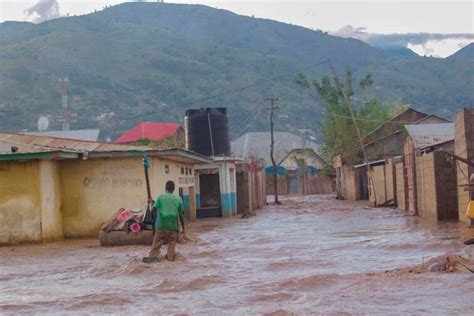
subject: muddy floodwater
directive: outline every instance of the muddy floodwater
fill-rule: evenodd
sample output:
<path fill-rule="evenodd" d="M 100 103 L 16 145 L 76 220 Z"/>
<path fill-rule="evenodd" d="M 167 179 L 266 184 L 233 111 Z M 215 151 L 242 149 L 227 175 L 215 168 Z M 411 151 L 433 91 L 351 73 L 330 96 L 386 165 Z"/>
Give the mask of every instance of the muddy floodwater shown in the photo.
<path fill-rule="evenodd" d="M 107 248 L 100 247 L 97 240 L 80 240 L 37 245 L 6 247 L 0 248 L 0 313 L 35 313 L 62 314 L 71 312 L 86 313 L 146 314 L 173 313 L 195 314 L 326 313 L 387 313 L 474 314 L 474 273 L 414 273 L 410 267 L 419 267 L 434 257 L 455 254 L 474 259 L 474 246 L 465 246 L 461 241 L 474 236 L 474 231 L 458 223 L 433 224 L 392 209 L 372 209 L 360 204 L 337 201 L 331 196 L 298 196 L 284 199 L 282 206 L 269 206 L 247 219 L 238 218 L 201 220 L 192 226 L 188 235 L 193 241 L 178 246 L 178 259 L 173 263 L 143 264 L 140 259 L 149 251 L 146 246 L 134 246 Z"/>

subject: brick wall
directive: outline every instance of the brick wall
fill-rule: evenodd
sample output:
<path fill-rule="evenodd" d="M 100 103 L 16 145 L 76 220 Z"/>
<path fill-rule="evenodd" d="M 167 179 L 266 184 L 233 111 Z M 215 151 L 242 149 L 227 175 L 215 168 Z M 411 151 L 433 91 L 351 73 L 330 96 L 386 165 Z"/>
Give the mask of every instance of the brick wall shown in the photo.
<path fill-rule="evenodd" d="M 474 108 L 467 108 L 460 111 L 455 118 L 455 154 L 462 157 L 470 160 L 474 160 Z M 464 187 L 460 187 L 458 186 L 468 184 L 469 175 L 474 172 L 474 168 L 470 167 L 466 163 L 459 162 L 457 171 L 458 195 L 458 208 L 459 220 L 469 224 L 471 224 L 471 220 L 465 215 L 469 201 L 469 192 L 464 191 Z"/>
<path fill-rule="evenodd" d="M 417 207 L 418 215 L 423 218 L 435 220 L 437 219 L 437 202 L 436 189 L 435 166 L 434 154 L 432 153 L 421 156 L 417 156 L 415 159 L 416 169 L 416 183 Z"/>
<path fill-rule="evenodd" d="M 416 182 L 417 198 L 418 214 L 420 217 L 432 220 L 457 220 L 458 216 L 456 172 L 455 165 L 442 154 L 438 152 L 432 152 L 418 157 L 416 157 Z"/>
<path fill-rule="evenodd" d="M 404 168 L 403 162 L 399 162 L 395 164 L 396 184 L 396 199 L 398 208 L 402 210 L 406 210 L 405 199 L 405 179 L 403 170 Z"/>
<path fill-rule="evenodd" d="M 456 164 L 452 160 L 448 160 L 445 155 L 438 152 L 434 152 L 436 185 L 436 189 L 438 216 L 438 220 L 458 220 L 458 190 L 457 183 Z"/>

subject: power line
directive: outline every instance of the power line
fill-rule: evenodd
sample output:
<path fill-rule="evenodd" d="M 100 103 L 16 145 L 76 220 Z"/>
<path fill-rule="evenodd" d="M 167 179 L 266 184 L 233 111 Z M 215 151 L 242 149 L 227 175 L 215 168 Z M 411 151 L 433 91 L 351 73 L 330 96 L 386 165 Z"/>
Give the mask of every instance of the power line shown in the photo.
<path fill-rule="evenodd" d="M 175 106 L 180 108 L 183 107 L 187 107 L 196 103 L 210 100 L 219 97 L 234 93 L 239 92 L 270 82 L 292 75 L 302 72 L 299 69 L 298 71 L 294 71 L 282 74 L 272 77 L 268 79 L 258 80 L 251 84 L 239 88 L 227 90 L 227 91 L 217 94 L 202 98 L 184 102 L 182 104 Z M 150 112 L 127 117 L 127 119 L 132 119 L 140 117 L 145 116 L 151 115 L 156 113 L 156 111 L 152 111 L 154 112 Z M 318 67 L 324 64 L 328 63 L 328 59 L 327 59 L 306 68 L 311 68 Z"/>
<path fill-rule="evenodd" d="M 236 135 L 234 139 L 236 139 L 242 135 L 242 131 L 243 132 L 255 121 L 266 108 L 264 106 L 254 115 L 253 115 L 252 119 L 242 128 L 239 131 Z"/>

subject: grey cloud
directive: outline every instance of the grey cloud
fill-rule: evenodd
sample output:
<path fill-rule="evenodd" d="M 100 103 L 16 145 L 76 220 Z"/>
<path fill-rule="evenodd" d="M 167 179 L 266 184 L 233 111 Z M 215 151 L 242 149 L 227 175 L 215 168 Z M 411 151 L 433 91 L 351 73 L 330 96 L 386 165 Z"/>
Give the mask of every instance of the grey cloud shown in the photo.
<path fill-rule="evenodd" d="M 33 22 L 38 23 L 60 17 L 59 6 L 57 0 L 39 0 L 36 4 L 29 8 L 24 10 L 24 13 L 29 17 L 34 16 Z"/>
<path fill-rule="evenodd" d="M 449 34 L 427 33 L 418 33 L 396 34 L 379 34 L 366 32 L 366 28 L 362 27 L 353 27 L 349 25 L 329 34 L 341 37 L 349 37 L 361 40 L 375 46 L 400 46 L 407 47 L 408 44 L 415 45 L 420 45 L 424 46 L 428 41 L 439 41 L 449 39 L 463 39 L 466 41 L 465 45 L 474 40 L 474 34 L 470 33 L 453 33 Z"/>

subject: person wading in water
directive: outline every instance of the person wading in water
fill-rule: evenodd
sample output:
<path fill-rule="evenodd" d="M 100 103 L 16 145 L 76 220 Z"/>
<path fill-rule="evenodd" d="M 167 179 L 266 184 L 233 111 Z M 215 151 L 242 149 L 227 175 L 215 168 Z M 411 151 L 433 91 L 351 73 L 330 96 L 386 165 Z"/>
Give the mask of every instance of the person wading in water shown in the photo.
<path fill-rule="evenodd" d="M 150 251 L 148 257 L 143 258 L 143 262 L 148 263 L 155 262 L 159 262 L 160 249 L 162 245 L 168 243 L 168 251 L 165 258 L 170 261 L 174 261 L 175 257 L 175 250 L 178 237 L 179 228 L 178 217 L 182 227 L 183 239 L 185 235 L 185 229 L 182 199 L 178 196 L 174 195 L 175 185 L 174 181 L 166 181 L 166 193 L 159 196 L 156 201 L 152 209 L 152 212 L 157 212 L 155 227 L 156 231 L 154 237 L 151 250 Z"/>

